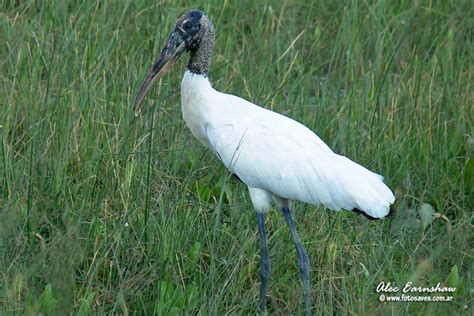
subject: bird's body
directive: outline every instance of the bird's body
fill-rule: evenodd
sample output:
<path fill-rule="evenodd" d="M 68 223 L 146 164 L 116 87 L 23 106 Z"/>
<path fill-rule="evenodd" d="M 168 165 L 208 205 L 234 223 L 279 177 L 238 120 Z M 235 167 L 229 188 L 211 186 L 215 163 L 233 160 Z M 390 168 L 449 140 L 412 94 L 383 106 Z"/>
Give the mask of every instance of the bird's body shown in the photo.
<path fill-rule="evenodd" d="M 374 218 L 381 218 L 388 214 L 390 205 L 394 199 L 393 194 L 382 181 L 382 177 L 353 162 L 347 158 L 336 154 L 315 134 L 305 126 L 285 116 L 258 106 L 241 98 L 215 91 L 206 76 L 186 71 L 183 78 L 181 89 L 183 118 L 195 137 L 212 150 L 230 171 L 236 174 L 249 188 L 262 190 L 278 199 L 296 200 L 313 204 L 321 204 L 333 210 L 348 210 L 357 209 Z M 270 209 L 269 203 L 260 203 L 258 211 L 265 212 Z M 255 194 L 266 195 L 262 192 Z"/>
<path fill-rule="evenodd" d="M 271 209 L 272 200 L 280 208 L 289 227 L 295 245 L 304 288 L 304 298 L 306 315 L 311 314 L 311 302 L 309 272 L 310 263 L 309 258 L 299 239 L 290 211 L 290 200 L 297 200 L 313 204 L 322 204 L 333 210 L 352 210 L 363 214 L 370 219 L 378 219 L 386 216 L 395 198 L 390 190 L 383 182 L 381 177 L 345 157 L 336 154 L 315 134 L 305 126 L 287 117 L 258 106 L 241 98 L 214 90 L 208 79 L 208 74 L 214 42 L 214 27 L 208 17 L 202 11 L 190 11 L 178 19 L 163 48 L 158 59 L 143 82 L 135 100 L 135 113 L 139 115 L 141 106 L 152 85 L 185 52 L 189 52 L 190 58 L 182 83 L 181 89 L 183 118 L 194 135 L 206 146 L 211 149 L 229 170 L 240 178 L 248 187 L 251 199 L 257 215 L 261 252 L 261 280 L 259 304 L 260 311 L 264 311 L 266 306 L 266 294 L 270 268 L 265 227 L 264 214 Z"/>

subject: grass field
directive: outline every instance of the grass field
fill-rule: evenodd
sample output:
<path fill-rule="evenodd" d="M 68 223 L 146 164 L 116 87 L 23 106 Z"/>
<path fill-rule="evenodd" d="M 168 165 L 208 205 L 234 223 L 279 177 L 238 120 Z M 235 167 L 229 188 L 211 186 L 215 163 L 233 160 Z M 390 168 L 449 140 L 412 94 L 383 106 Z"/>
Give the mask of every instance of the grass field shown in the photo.
<path fill-rule="evenodd" d="M 135 119 L 132 109 L 135 93 L 177 17 L 192 8 L 204 9 L 215 23 L 217 37 L 210 77 L 214 87 L 290 116 L 311 128 L 334 149 L 384 176 L 397 197 L 395 217 L 372 223 L 350 212 L 331 212 L 323 207 L 294 203 L 294 215 L 300 236 L 310 256 L 314 313 L 326 315 L 356 314 L 361 315 L 398 314 L 459 315 L 472 313 L 473 275 L 474 138 L 473 47 L 474 7 L 471 1 L 239 1 L 188 1 L 24 1 L 2 1 L 0 12 L 1 67 L 0 112 L 0 178 L 1 200 L 0 231 L 0 314 L 158 314 L 255 314 L 258 302 L 260 260 L 256 218 L 245 186 L 231 177 L 212 154 L 196 141 L 180 117 L 180 80 L 188 58 L 184 58 L 151 92 L 143 118 Z M 293 242 L 280 212 L 272 212 L 267 218 L 272 275 L 269 287 L 268 312 L 276 315 L 300 314 L 303 308 L 303 293 Z M 382 281 L 402 288 L 409 281 L 420 287 L 440 285 L 456 287 L 452 303 L 380 302 L 376 287 Z"/>

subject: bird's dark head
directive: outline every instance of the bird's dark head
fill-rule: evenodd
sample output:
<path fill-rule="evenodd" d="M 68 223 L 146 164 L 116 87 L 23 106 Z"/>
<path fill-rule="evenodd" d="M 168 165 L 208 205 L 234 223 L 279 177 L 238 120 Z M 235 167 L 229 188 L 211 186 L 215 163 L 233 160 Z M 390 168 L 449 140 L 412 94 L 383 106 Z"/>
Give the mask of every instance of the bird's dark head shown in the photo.
<path fill-rule="evenodd" d="M 192 51 L 197 49 L 203 37 L 203 30 L 208 26 L 209 21 L 206 15 L 202 12 L 197 10 L 193 10 L 188 12 L 178 19 L 175 25 L 173 32 L 179 33 L 180 37 L 184 42 L 186 51 Z"/>
<path fill-rule="evenodd" d="M 191 56 L 188 68 L 193 72 L 207 74 L 214 43 L 214 28 L 211 21 L 202 11 L 192 10 L 183 15 L 177 20 L 173 29 L 169 35 L 159 56 L 155 63 L 148 73 L 142 84 L 136 97 L 134 109 L 137 116 L 140 113 L 141 107 L 145 98 L 154 82 L 162 76 L 167 70 L 171 68 L 174 64 L 184 52 L 189 52 Z"/>

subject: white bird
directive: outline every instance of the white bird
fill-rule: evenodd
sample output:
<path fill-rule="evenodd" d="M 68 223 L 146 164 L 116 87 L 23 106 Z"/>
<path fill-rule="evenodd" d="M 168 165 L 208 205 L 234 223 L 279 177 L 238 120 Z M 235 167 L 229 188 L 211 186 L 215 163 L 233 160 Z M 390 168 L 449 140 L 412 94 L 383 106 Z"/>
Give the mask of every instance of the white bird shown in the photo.
<path fill-rule="evenodd" d="M 208 74 L 214 42 L 214 27 L 209 18 L 201 11 L 190 11 L 178 19 L 165 44 L 156 62 L 141 85 L 135 101 L 135 114 L 140 114 L 141 106 L 152 85 L 185 52 L 189 52 L 190 58 L 181 84 L 182 108 L 183 118 L 193 134 L 219 158 L 229 170 L 248 186 L 251 199 L 257 214 L 261 252 L 261 266 L 260 271 L 261 281 L 259 307 L 261 312 L 265 311 L 267 284 L 270 269 L 264 220 L 264 214 L 270 210 L 272 201 L 280 208 L 289 226 L 296 247 L 304 289 L 305 313 L 311 314 L 311 304 L 309 274 L 309 258 L 300 241 L 290 214 L 290 200 L 297 200 L 313 204 L 321 204 L 335 211 L 343 209 L 358 212 L 370 219 L 378 219 L 387 216 L 395 198 L 392 192 L 383 182 L 383 178 L 343 156 L 336 154 L 315 134 L 305 126 L 287 117 L 258 106 L 236 96 L 221 93 L 213 89 L 208 78 Z"/>

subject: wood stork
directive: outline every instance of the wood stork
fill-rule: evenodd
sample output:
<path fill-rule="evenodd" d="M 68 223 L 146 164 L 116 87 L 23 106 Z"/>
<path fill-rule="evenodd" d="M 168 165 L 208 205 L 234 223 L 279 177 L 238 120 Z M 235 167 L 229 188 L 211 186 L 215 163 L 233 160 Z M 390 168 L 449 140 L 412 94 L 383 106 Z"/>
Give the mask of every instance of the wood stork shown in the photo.
<path fill-rule="evenodd" d="M 260 311 L 265 311 L 267 286 L 270 268 L 264 219 L 264 214 L 270 210 L 272 201 L 281 209 L 295 243 L 304 290 L 305 314 L 311 314 L 311 305 L 309 271 L 309 258 L 299 239 L 290 211 L 290 200 L 297 200 L 313 204 L 321 204 L 335 211 L 343 209 L 358 212 L 370 219 L 378 219 L 387 216 L 395 198 L 391 191 L 383 182 L 383 178 L 343 156 L 334 153 L 321 139 L 305 126 L 287 117 L 258 106 L 238 97 L 216 91 L 212 87 L 208 78 L 208 74 L 214 42 L 214 28 L 212 22 L 203 12 L 194 10 L 185 14 L 177 20 L 157 60 L 143 81 L 135 100 L 135 114 L 139 115 L 144 99 L 151 87 L 178 59 L 184 52 L 188 52 L 190 57 L 181 85 L 182 115 L 191 132 L 221 160 L 229 171 L 237 175 L 240 180 L 248 186 L 250 197 L 257 214 L 261 253 L 260 275 L 261 279 L 259 305 Z"/>

